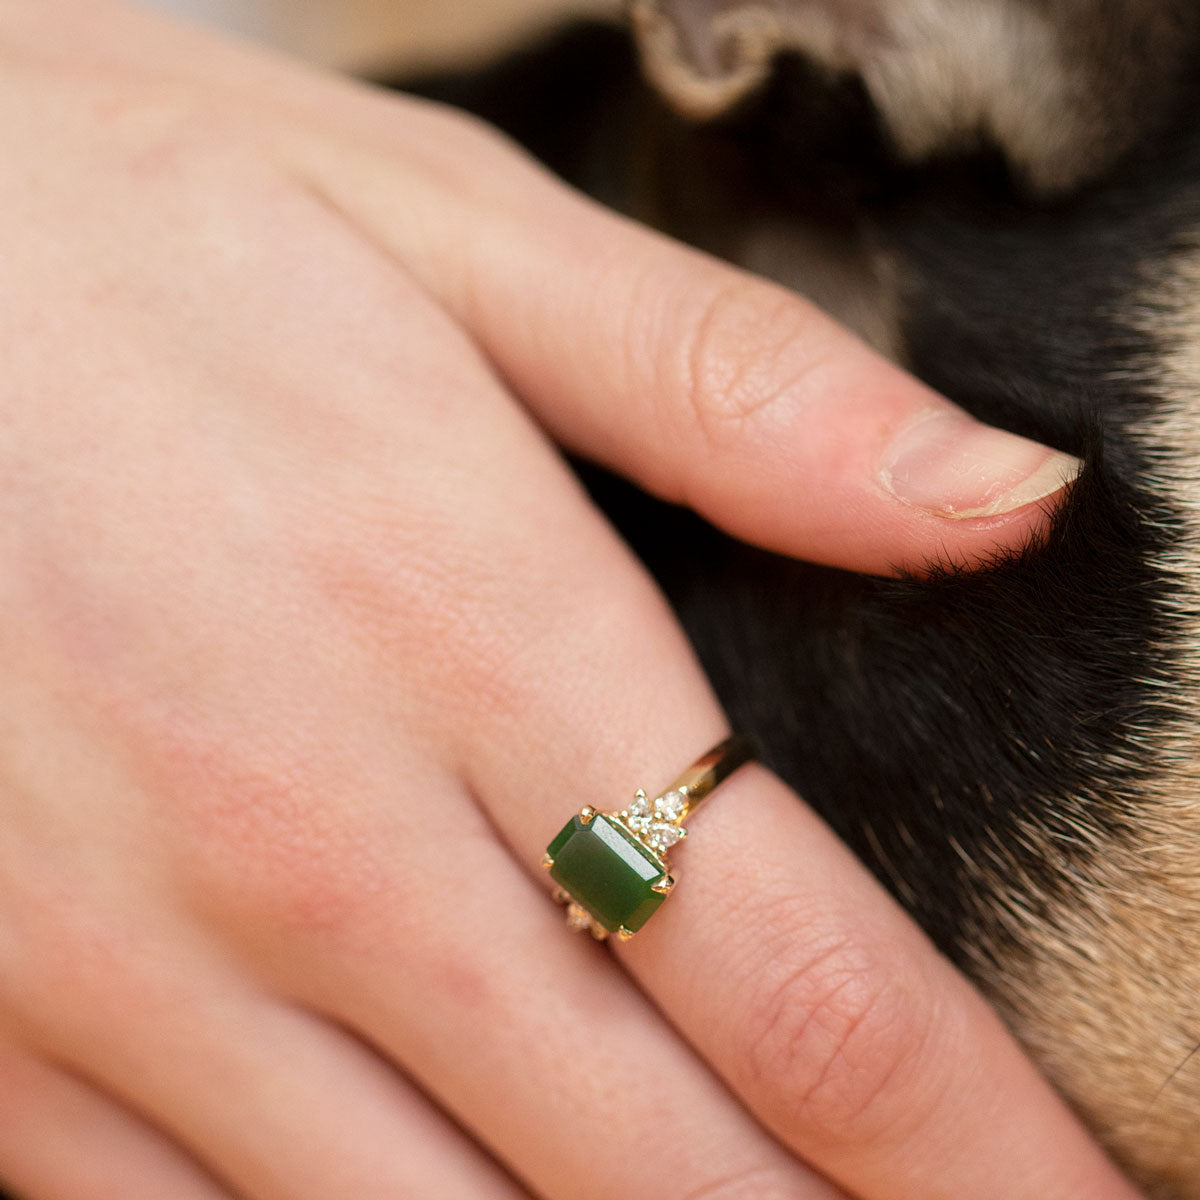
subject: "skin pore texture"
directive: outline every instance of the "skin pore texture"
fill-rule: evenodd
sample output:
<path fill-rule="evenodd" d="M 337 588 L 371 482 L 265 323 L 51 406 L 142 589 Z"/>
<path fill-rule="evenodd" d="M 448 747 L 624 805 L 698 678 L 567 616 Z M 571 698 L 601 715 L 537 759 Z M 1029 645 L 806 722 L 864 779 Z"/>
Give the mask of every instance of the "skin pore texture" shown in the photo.
<path fill-rule="evenodd" d="M 1100 69 L 1133 12 L 1118 5 L 1071 43 L 1085 79 L 1106 79 L 1100 96 L 1079 96 L 1118 146 L 1131 119 L 1143 122 L 1140 145 L 1116 165 L 1087 151 L 1061 159 L 1089 164 L 1073 190 L 1051 202 L 1035 196 L 1022 148 L 981 117 L 969 143 L 943 142 L 929 163 L 910 162 L 864 81 L 794 56 L 776 64 L 770 84 L 720 119 L 699 126 L 674 119 L 646 92 L 639 107 L 591 100 L 588 148 L 550 160 L 593 187 L 588 155 L 607 165 L 607 194 L 683 237 L 817 295 L 877 346 L 986 419 L 1084 452 L 1089 466 L 1048 543 L 984 573 L 902 583 L 854 579 L 749 552 L 598 481 L 595 493 L 663 583 L 737 724 L 762 731 L 775 765 L 848 840 L 945 949 L 979 981 L 1050 1076 L 1155 1197 L 1194 1196 L 1197 1015 L 1192 965 L 1199 937 L 1194 872 L 1194 478 L 1190 412 L 1194 409 L 1195 82 L 1174 71 L 1180 46 L 1158 38 L 1174 19 L 1181 38 L 1190 26 L 1171 5 L 1138 6 L 1146 41 L 1128 49 L 1121 76 Z M 614 96 L 629 83 L 614 37 L 566 35 L 541 68 L 542 93 L 575 97 L 576 64 L 587 52 L 604 61 Z M 1006 100 L 1029 107 L 1046 80 L 1033 72 Z M 947 36 L 941 52 L 970 62 L 972 49 Z M 711 9 L 675 6 L 681 23 Z M 753 7 L 722 5 L 727 24 Z M 536 113 L 525 114 L 536 146 Z"/>
<path fill-rule="evenodd" d="M 985 419 L 1082 453 L 1088 466 L 1046 540 L 981 572 L 897 581 L 862 579 L 759 553 L 591 471 L 589 487 L 665 588 L 736 726 L 758 730 L 774 767 L 811 802 L 984 992 L 1093 1129 L 1156 1198 L 1196 1196 L 1197 958 L 1200 929 L 1195 883 L 1196 555 L 1195 551 L 1196 237 L 1200 147 L 1195 130 L 1196 78 L 1177 68 L 1197 39 L 1192 10 L 1148 0 L 1109 7 L 1070 27 L 1071 4 L 976 6 L 988 20 L 932 23 L 946 71 L 929 75 L 922 55 L 895 57 L 899 88 L 958 96 L 927 159 L 913 160 L 862 63 L 847 58 L 836 71 L 814 41 L 774 63 L 769 81 L 712 120 L 681 120 L 639 78 L 630 44 L 615 30 L 580 26 L 480 73 L 422 82 L 426 91 L 497 119 L 570 179 L 678 236 L 812 295 L 879 349 Z M 1016 38 L 1032 14 L 1059 30 L 1057 63 L 1024 73 L 995 100 L 1035 115 L 1056 70 L 1072 60 L 1079 112 L 1091 114 L 1050 166 L 1065 173 L 1052 197 L 1035 181 L 1028 148 L 1073 127 L 1032 125 L 1011 139 L 985 94 L 945 91 L 988 34 Z M 724 28 L 823 5 L 662 4 L 676 69 L 701 77 L 737 60 L 696 42 L 710 17 Z M 837 5 L 843 36 L 861 46 L 865 11 L 897 20 L 945 6 Z M 655 74 L 671 105 L 686 109 L 684 89 Z M 639 25 L 653 74 L 658 33 Z M 548 111 L 575 131 L 570 141 L 553 138 Z M 995 46 L 995 68 L 1013 60 L 1012 46 Z"/>
<path fill-rule="evenodd" d="M 537 861 L 570 810 L 664 782 L 727 732 L 727 721 L 662 593 L 569 471 L 555 442 L 772 549 L 881 573 L 943 555 L 964 564 L 1040 535 L 1076 459 L 965 419 L 913 458 L 911 428 L 952 408 L 796 296 L 628 222 L 567 190 L 480 122 L 186 31 L 117 4 L 0 2 L 0 339 L 3 349 L 0 756 L 0 1180 L 24 1200 L 461 1196 L 778 1198 L 1123 1200 L 1136 1195 L 1022 1054 L 987 1005 L 796 794 L 762 766 L 743 769 L 693 825 L 678 891 L 633 943 L 612 950 L 566 935 Z"/>

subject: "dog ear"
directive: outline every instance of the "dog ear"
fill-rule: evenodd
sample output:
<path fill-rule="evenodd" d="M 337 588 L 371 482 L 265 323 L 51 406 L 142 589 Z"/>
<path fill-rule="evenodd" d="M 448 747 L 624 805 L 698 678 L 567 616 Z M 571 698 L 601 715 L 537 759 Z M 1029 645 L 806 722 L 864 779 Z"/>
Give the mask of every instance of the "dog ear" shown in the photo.
<path fill-rule="evenodd" d="M 647 74 L 673 105 L 686 115 L 704 120 L 726 111 L 765 81 L 774 55 L 790 49 L 832 72 L 860 75 L 899 156 L 913 162 L 993 144 L 1003 151 L 1020 182 L 1044 196 L 1067 191 L 1100 174 L 1169 111 L 1200 42 L 1200 7 L 1191 0 L 629 0 Z"/>

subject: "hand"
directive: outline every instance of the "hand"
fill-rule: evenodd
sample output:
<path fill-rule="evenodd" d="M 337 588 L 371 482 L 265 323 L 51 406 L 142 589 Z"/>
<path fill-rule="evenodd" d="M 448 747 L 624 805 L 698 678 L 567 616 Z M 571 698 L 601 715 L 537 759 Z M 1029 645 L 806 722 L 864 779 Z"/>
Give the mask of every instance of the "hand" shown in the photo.
<path fill-rule="evenodd" d="M 941 551 L 970 556 L 1037 528 L 1039 498 L 1070 463 L 957 416 L 794 298 L 607 215 L 554 183 L 493 134 L 466 119 L 194 35 L 112 4 L 0 2 L 0 342 L 4 352 L 0 530 L 3 750 L 0 760 L 0 1178 L 30 1200 L 375 1197 L 834 1197 L 825 1175 L 867 1200 L 963 1197 L 1112 1200 L 1132 1195 L 971 991 L 796 797 L 760 768 L 742 770 L 693 822 L 678 892 L 636 940 L 611 952 L 565 932 L 537 863 L 551 834 L 584 801 L 616 806 L 636 782 L 662 783 L 726 731 L 720 711 L 662 598 L 586 499 L 539 428 L 763 544 L 874 570 Z M 974 500 L 888 460 L 887 439 L 919 418 L 955 437 Z M 950 521 L 947 506 L 992 514 Z"/>

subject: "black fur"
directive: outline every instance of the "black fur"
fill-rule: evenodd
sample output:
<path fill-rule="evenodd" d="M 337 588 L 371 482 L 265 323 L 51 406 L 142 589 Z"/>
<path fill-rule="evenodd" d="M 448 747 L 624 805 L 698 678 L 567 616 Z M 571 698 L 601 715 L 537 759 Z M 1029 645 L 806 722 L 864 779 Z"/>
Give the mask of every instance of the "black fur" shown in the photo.
<path fill-rule="evenodd" d="M 1118 318 L 1141 283 L 1141 264 L 1168 252 L 1181 231 L 1200 227 L 1200 193 L 1178 202 L 1179 158 L 1200 181 L 1200 141 L 1186 120 L 1148 156 L 1121 164 L 1104 186 L 1038 211 L 1016 193 L 996 156 L 905 169 L 892 159 L 856 81 L 824 78 L 797 60 L 781 64 L 768 91 L 716 125 L 696 130 L 672 117 L 641 82 L 625 35 L 605 26 L 579 26 L 470 80 L 406 81 L 406 87 L 473 108 L 543 155 L 564 177 L 623 207 L 637 209 L 637 154 L 651 128 L 667 155 L 691 155 L 690 176 L 709 190 L 654 202 L 674 230 L 704 241 L 717 203 L 790 212 L 797 220 L 859 224 L 895 251 L 907 268 L 906 344 L 914 372 L 980 417 L 1085 456 L 1088 467 L 1046 540 L 975 574 L 940 568 L 931 578 L 890 581 L 809 566 L 750 549 L 591 467 L 580 467 L 595 498 L 658 577 L 700 654 L 735 726 L 756 732 L 770 762 L 867 862 L 953 959 L 969 967 L 980 942 L 980 863 L 1011 873 L 1010 854 L 1050 893 L 1069 886 L 1062 863 L 1103 852 L 1104 836 L 1138 821 L 1128 797 L 1158 766 L 1147 755 L 1111 753 L 1170 719 L 1145 679 L 1172 675 L 1165 581 L 1149 564 L 1172 540 L 1176 516 L 1138 486 L 1147 466 L 1126 433 L 1155 403 L 1138 384 L 1135 367 L 1155 350 Z M 1003 914 L 994 896 L 992 940 L 1005 942 L 1026 913 Z M 1045 830 L 1054 858 L 1021 831 L 1023 821 Z M 1173 186 L 1156 189 L 1147 172 L 1169 175 Z"/>
<path fill-rule="evenodd" d="M 997 994 L 996 981 L 1047 926 L 1095 901 L 1105 857 L 1116 843 L 1135 844 L 1147 811 L 1146 788 L 1166 767 L 1160 740 L 1196 687 L 1179 670 L 1178 584 L 1159 563 L 1181 538 L 1181 514 L 1148 481 L 1173 449 L 1135 436 L 1160 403 L 1162 349 L 1145 318 L 1153 284 L 1200 229 L 1200 75 L 1194 67 L 1154 109 L 1156 131 L 1074 193 L 1039 203 L 1010 175 L 999 147 L 912 167 L 897 161 L 858 81 L 831 77 L 795 58 L 781 60 L 767 89 L 718 122 L 695 128 L 674 117 L 641 81 L 626 36 L 603 26 L 579 26 L 469 81 L 418 81 L 428 94 L 469 106 L 533 148 L 572 183 L 715 253 L 730 253 L 741 224 L 767 214 L 885 250 L 899 268 L 903 355 L 914 372 L 975 415 L 1083 456 L 1087 467 L 1045 539 L 972 574 L 942 565 L 925 578 L 869 579 L 776 557 L 733 542 L 691 514 L 659 503 L 592 466 L 579 468 L 594 497 L 657 577 L 693 641 L 735 727 L 758 735 L 768 761 L 841 835 L 952 958 Z M 1140 1173 L 1157 1198 L 1198 1194 L 1167 1163 Z M 1197 1012 L 1166 1016 L 1195 1043 Z"/>

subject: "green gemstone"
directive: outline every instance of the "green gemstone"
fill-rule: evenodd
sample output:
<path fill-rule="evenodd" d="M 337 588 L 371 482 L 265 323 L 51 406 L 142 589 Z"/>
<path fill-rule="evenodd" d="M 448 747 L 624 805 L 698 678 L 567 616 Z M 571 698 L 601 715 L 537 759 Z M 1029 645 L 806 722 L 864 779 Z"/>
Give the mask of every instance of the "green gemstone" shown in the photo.
<path fill-rule="evenodd" d="M 667 875 L 665 865 L 616 821 L 598 813 L 586 825 L 578 815 L 572 818 L 549 845 L 547 852 L 553 860 L 550 876 L 611 933 L 622 927 L 634 932 L 641 928 L 666 897 L 651 889 Z"/>

